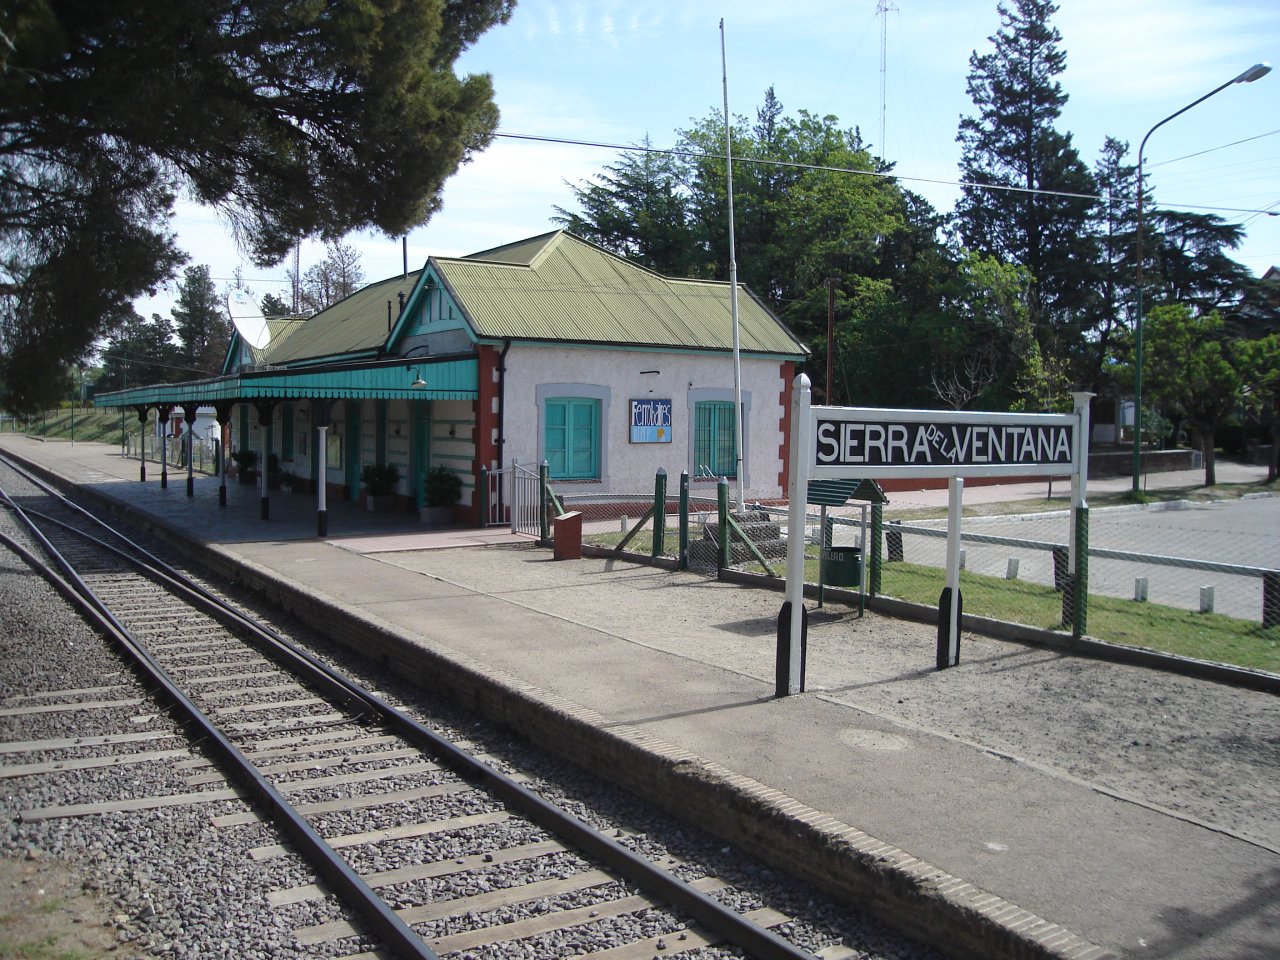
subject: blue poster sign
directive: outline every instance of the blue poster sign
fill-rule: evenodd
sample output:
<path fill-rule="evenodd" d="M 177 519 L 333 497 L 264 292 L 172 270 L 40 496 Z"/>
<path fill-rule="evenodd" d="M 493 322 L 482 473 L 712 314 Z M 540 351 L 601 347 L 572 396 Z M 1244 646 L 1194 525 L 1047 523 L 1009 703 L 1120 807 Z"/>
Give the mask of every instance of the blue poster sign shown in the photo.
<path fill-rule="evenodd" d="M 630 417 L 630 443 L 671 443 L 672 403 L 671 399 L 634 399 L 629 401 Z"/>

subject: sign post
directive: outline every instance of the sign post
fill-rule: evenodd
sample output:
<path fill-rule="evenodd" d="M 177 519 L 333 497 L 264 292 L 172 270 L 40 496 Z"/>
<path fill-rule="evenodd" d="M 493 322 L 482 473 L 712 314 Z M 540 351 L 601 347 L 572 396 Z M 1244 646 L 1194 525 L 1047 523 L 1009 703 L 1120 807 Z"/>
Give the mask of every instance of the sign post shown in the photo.
<path fill-rule="evenodd" d="M 778 696 L 802 692 L 803 602 L 806 492 L 810 479 L 948 478 L 949 492 L 946 586 L 941 597 L 937 664 L 940 669 L 958 663 L 962 600 L 959 588 L 960 522 L 965 477 L 1071 476 L 1075 511 L 1087 511 L 1084 494 L 1087 475 L 1090 393 L 1074 393 L 1075 409 L 1068 414 L 1001 413 L 811 406 L 809 378 L 801 373 L 794 381 L 791 411 L 791 446 L 789 462 L 786 594 L 779 625 Z M 1070 573 L 1077 576 L 1087 566 L 1077 554 L 1077 536 L 1073 530 L 1069 562 Z"/>

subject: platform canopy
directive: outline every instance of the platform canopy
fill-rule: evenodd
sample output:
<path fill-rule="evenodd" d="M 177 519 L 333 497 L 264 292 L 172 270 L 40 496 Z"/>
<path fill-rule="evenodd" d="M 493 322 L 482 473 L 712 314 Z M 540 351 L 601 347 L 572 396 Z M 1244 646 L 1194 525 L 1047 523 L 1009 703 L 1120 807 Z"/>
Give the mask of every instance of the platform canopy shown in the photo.
<path fill-rule="evenodd" d="M 266 399 L 367 399 L 473 400 L 477 397 L 478 360 L 472 353 L 453 357 L 446 356 L 306 367 L 302 369 L 243 370 L 238 373 L 208 379 L 169 384 L 156 384 L 99 394 L 95 398 L 95 405 L 103 407 L 208 404 Z"/>

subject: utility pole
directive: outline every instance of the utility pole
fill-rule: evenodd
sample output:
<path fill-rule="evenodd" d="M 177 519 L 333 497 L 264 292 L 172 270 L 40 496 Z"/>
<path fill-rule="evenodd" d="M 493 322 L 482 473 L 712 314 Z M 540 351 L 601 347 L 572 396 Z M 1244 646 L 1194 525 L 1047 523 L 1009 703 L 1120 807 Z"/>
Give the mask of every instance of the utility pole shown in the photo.
<path fill-rule="evenodd" d="M 826 280 L 828 295 L 827 354 L 826 361 L 825 398 L 827 405 L 835 405 L 834 383 L 833 376 L 833 361 L 835 345 L 835 322 L 834 318 L 835 290 L 836 278 L 830 277 Z"/>

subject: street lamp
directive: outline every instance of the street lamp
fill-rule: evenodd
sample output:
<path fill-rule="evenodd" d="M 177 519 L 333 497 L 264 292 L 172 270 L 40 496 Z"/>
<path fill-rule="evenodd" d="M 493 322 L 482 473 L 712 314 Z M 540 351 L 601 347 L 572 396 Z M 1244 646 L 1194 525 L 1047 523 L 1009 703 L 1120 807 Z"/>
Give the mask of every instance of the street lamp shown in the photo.
<path fill-rule="evenodd" d="M 1262 62 L 1254 65 L 1232 79 L 1166 117 L 1150 128 L 1141 141 L 1138 153 L 1137 172 L 1137 286 L 1135 336 L 1134 430 L 1132 458 L 1132 493 L 1140 493 L 1140 468 L 1142 400 L 1143 336 L 1144 222 L 1143 155 L 1147 139 L 1161 126 L 1230 86 L 1239 83 L 1250 83 L 1264 76 L 1272 70 L 1268 62 Z"/>

